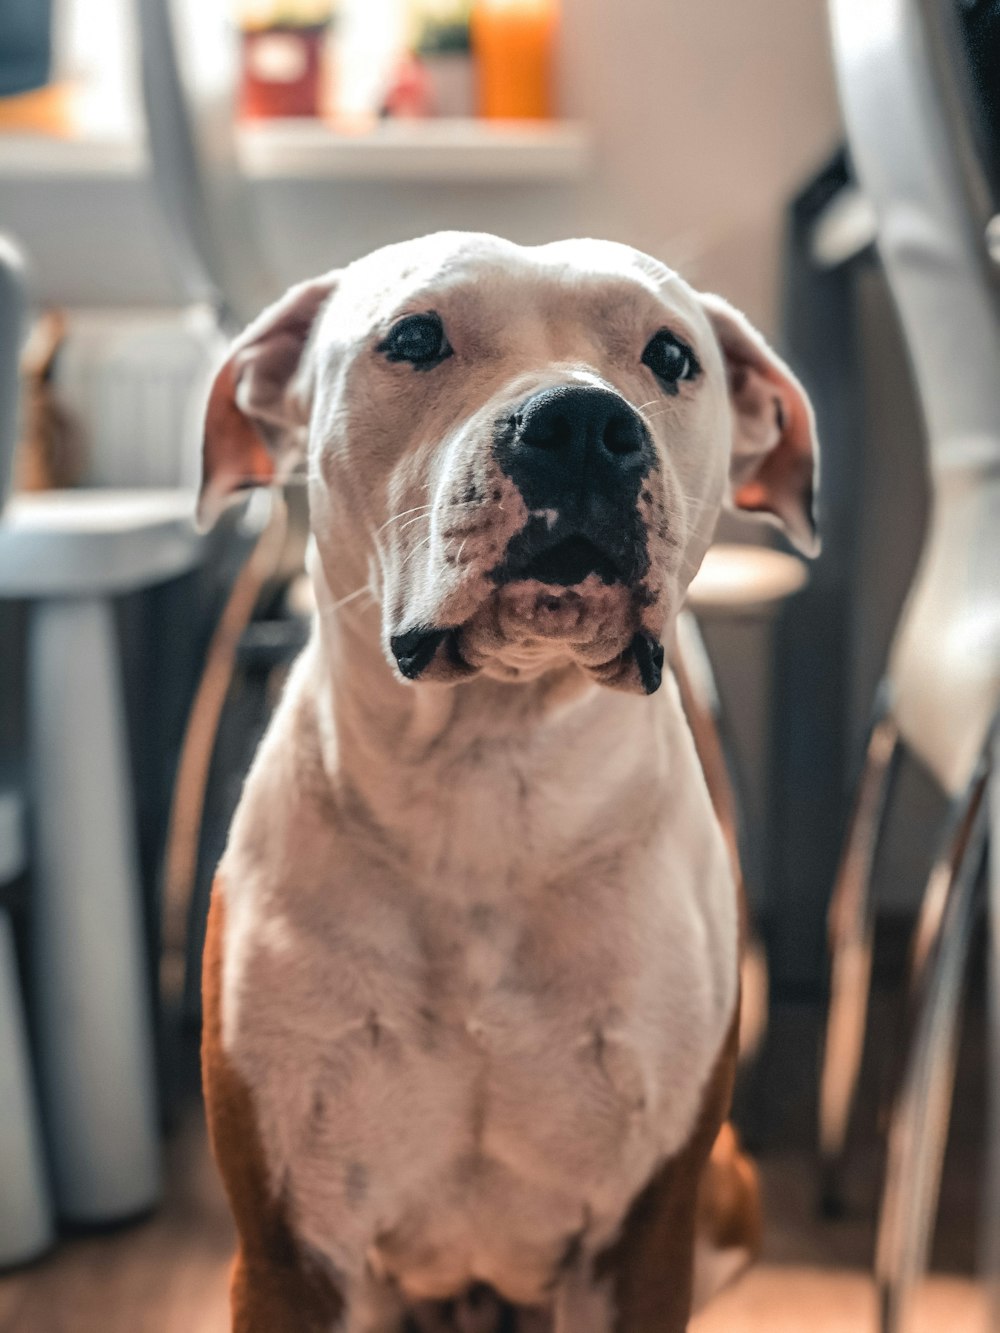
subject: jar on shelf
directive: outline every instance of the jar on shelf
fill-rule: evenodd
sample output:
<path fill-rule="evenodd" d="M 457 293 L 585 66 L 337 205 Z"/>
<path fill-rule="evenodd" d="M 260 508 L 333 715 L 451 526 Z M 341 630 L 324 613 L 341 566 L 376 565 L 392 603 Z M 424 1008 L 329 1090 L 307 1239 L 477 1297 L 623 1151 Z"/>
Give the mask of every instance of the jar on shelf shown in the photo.
<path fill-rule="evenodd" d="M 240 112 L 247 119 L 320 116 L 324 113 L 329 95 L 326 56 L 329 30 L 332 20 L 332 0 L 244 0 L 238 6 L 238 20 L 242 35 L 242 68 Z"/>
<path fill-rule="evenodd" d="M 476 67 L 478 113 L 483 117 L 507 119 L 548 119 L 554 115 L 555 46 L 558 24 L 558 6 L 556 0 L 475 0 L 472 11 L 471 31 Z"/>

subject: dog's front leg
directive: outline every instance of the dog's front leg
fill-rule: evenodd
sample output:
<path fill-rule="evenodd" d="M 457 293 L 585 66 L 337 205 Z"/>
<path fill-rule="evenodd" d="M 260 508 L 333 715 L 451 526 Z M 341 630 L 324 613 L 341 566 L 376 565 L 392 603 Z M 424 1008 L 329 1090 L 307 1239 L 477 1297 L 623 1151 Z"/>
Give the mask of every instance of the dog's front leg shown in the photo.
<path fill-rule="evenodd" d="M 686 1148 L 660 1169 L 633 1203 L 614 1242 L 589 1265 L 589 1281 L 581 1282 L 580 1293 L 590 1293 L 590 1306 L 582 1305 L 579 1318 L 557 1319 L 556 1333 L 590 1333 L 591 1329 L 606 1333 L 686 1333 L 691 1318 L 699 1196 L 709 1155 L 730 1105 L 735 1067 L 738 1026 L 737 1013 L 706 1090 L 702 1110 Z M 603 1325 L 592 1312 L 603 1301 L 606 1313 Z"/>
<path fill-rule="evenodd" d="M 282 1256 L 280 1260 L 255 1256 L 242 1245 L 234 1263 L 231 1288 L 232 1333 L 337 1333 L 344 1327 L 345 1305 L 343 1296 L 325 1272 L 289 1255 Z"/>
<path fill-rule="evenodd" d="M 347 1300 L 342 1286 L 325 1262 L 297 1241 L 284 1200 L 273 1196 L 259 1137 L 252 1095 L 223 1049 L 221 1016 L 223 947 L 225 931 L 225 901 L 223 885 L 217 881 L 211 902 L 204 957 L 202 1070 L 209 1138 L 231 1205 L 240 1241 L 231 1276 L 232 1333 L 339 1333 L 348 1326 Z"/>
<path fill-rule="evenodd" d="M 554 1333 L 682 1333 L 688 1326 L 691 1305 L 693 1245 L 683 1238 L 694 1228 L 694 1204 L 689 1207 L 669 1177 L 670 1167 L 646 1189 L 634 1206 L 614 1245 L 595 1259 L 581 1260 L 564 1278 L 554 1295 Z"/>
<path fill-rule="evenodd" d="M 692 1302 L 695 1224 L 700 1170 L 684 1155 L 667 1165 L 637 1199 L 614 1245 L 596 1260 L 592 1272 L 596 1290 L 602 1293 L 609 1315 L 606 1325 L 607 1333 L 683 1333 L 688 1328 Z"/>

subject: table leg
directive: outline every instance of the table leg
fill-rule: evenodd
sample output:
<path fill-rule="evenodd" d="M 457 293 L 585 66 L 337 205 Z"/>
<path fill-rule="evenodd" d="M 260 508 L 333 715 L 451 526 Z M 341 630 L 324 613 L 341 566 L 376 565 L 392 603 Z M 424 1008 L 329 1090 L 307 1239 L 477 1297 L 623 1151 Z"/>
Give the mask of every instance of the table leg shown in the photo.
<path fill-rule="evenodd" d="M 140 1213 L 158 1201 L 159 1157 L 150 1000 L 146 974 L 130 776 L 120 683 L 118 646 L 111 604 L 96 598 L 41 600 L 32 606 L 28 648 L 29 740 L 32 768 L 35 847 L 32 946 L 38 1032 L 40 1081 L 57 1213 L 76 1222 L 101 1223 Z"/>
<path fill-rule="evenodd" d="M 10 917 L 0 908 L 0 1109 L 0 1181 L 0 1268 L 27 1262 L 46 1250 L 54 1238 L 43 1160 L 42 1143 L 32 1079 Z"/>

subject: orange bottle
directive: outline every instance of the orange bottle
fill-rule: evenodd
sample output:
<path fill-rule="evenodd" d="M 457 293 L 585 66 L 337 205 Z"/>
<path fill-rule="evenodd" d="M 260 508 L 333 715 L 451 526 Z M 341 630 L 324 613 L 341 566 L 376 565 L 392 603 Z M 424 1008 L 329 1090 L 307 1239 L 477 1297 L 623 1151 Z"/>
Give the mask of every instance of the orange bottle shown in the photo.
<path fill-rule="evenodd" d="M 471 30 L 476 66 L 479 114 L 485 118 L 544 119 L 553 116 L 554 51 L 558 17 L 556 0 L 475 0 L 472 11 Z"/>

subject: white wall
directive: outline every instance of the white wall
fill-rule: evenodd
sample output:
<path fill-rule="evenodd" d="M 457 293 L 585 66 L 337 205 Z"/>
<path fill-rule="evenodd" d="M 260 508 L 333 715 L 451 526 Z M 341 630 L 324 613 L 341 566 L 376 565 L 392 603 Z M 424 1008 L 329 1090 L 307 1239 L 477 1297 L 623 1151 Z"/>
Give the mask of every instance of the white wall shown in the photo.
<path fill-rule="evenodd" d="M 627 241 L 673 262 L 704 284 L 717 287 L 767 325 L 772 323 L 780 213 L 786 197 L 834 144 L 840 131 L 828 58 L 824 0 L 564 0 L 562 81 L 564 110 L 593 127 L 597 163 L 591 178 L 577 185 L 429 187 L 348 183 L 335 186 L 265 187 L 262 191 L 267 229 L 282 269 L 289 278 L 339 262 L 376 244 L 444 226 L 484 227 L 529 243 L 569 234 L 594 234 Z"/>
<path fill-rule="evenodd" d="M 703 284 L 723 291 L 767 326 L 772 323 L 780 213 L 785 197 L 836 141 L 839 131 L 828 58 L 824 0 L 564 0 L 562 82 L 565 111 L 591 125 L 597 150 L 594 173 L 584 182 L 520 187 L 329 182 L 263 184 L 259 188 L 263 222 L 280 278 L 290 280 L 349 259 L 380 243 L 448 225 L 490 229 L 527 242 L 586 233 L 627 240 L 672 261 Z M 0 178 L 0 225 L 19 233 L 34 257 L 39 294 L 46 300 L 73 304 L 178 300 L 159 239 L 148 182 L 98 184 L 25 182 Z"/>

